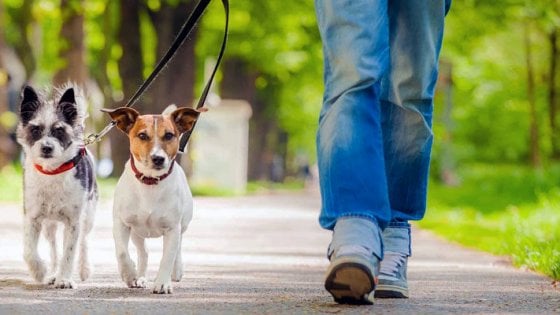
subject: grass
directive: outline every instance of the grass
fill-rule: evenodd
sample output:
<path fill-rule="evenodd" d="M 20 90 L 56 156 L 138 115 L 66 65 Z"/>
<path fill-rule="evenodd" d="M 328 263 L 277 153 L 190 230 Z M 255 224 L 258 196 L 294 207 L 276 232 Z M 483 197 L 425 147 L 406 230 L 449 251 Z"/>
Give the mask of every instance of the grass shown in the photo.
<path fill-rule="evenodd" d="M 21 202 L 22 198 L 22 189 L 23 183 L 21 166 L 12 164 L 10 164 L 1 169 L 0 174 L 0 202 L 6 203 L 9 202 Z"/>
<path fill-rule="evenodd" d="M 23 180 L 22 169 L 20 165 L 11 164 L 4 167 L 0 172 L 0 203 L 21 203 L 23 196 L 22 188 L 23 186 Z M 100 198 L 105 199 L 112 198 L 117 181 L 117 178 L 108 178 L 106 179 L 98 179 Z"/>
<path fill-rule="evenodd" d="M 496 254 L 509 256 L 514 264 L 535 270 L 559 280 L 560 275 L 560 190 L 557 185 L 560 174 L 560 167 L 551 167 L 546 170 L 534 170 L 517 166 L 473 165 L 460 171 L 461 185 L 457 187 L 448 187 L 432 182 L 430 187 L 428 210 L 424 219 L 418 223 L 421 227 L 430 229 L 446 238 L 459 243 Z"/>

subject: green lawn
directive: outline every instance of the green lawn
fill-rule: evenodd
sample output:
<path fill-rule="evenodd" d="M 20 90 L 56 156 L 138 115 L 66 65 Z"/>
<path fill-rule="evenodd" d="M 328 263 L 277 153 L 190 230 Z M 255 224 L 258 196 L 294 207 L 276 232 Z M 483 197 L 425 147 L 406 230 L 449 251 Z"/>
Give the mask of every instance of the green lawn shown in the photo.
<path fill-rule="evenodd" d="M 550 167 L 545 171 L 513 166 L 473 165 L 462 169 L 459 174 L 463 181 L 459 187 L 446 187 L 436 183 L 431 183 L 426 217 L 418 223 L 421 227 L 430 229 L 450 240 L 496 254 L 509 256 L 514 264 L 539 271 L 556 279 L 560 279 L 560 185 L 560 167 Z"/>

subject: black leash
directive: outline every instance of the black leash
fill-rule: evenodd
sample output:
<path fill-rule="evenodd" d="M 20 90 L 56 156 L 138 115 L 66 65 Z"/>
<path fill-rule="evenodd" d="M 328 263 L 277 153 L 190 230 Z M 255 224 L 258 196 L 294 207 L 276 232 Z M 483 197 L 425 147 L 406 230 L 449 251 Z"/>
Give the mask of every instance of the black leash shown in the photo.
<path fill-rule="evenodd" d="M 149 87 L 153 81 L 173 57 L 190 33 L 204 12 L 211 0 L 200 0 L 191 14 L 182 26 L 180 31 L 165 54 L 158 63 L 150 75 L 127 102 L 125 107 L 132 107 L 140 97 Z M 223 41 L 221 47 L 216 63 L 210 77 L 207 82 L 196 108 L 199 109 L 204 105 L 212 84 L 215 75 L 224 54 L 227 40 L 229 25 L 229 0 L 221 0 L 225 11 L 225 25 Z M 118 122 L 112 120 L 103 130 L 96 134 L 92 134 L 86 137 L 84 141 L 85 145 L 100 141 Z M 184 148 L 188 141 L 195 125 L 189 132 L 184 134 L 180 141 L 179 152 L 184 153 Z"/>
<path fill-rule="evenodd" d="M 196 107 L 198 109 L 204 106 L 207 97 L 209 92 L 215 75 L 223 57 L 225 51 L 228 34 L 229 24 L 229 4 L 228 0 L 222 0 L 223 5 L 225 13 L 225 25 L 224 34 L 221 47 L 213 70 L 211 74 L 200 98 Z M 179 149 L 179 153 L 184 153 L 185 147 L 189 140 L 198 120 L 197 118 L 190 130 L 183 134 L 180 140 Z"/>

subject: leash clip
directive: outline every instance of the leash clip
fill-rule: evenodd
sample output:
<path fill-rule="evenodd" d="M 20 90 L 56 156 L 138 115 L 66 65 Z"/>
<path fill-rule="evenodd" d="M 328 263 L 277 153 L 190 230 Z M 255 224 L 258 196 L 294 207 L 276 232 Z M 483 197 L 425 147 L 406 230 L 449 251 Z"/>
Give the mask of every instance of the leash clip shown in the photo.
<path fill-rule="evenodd" d="M 111 121 L 103 130 L 96 134 L 91 134 L 87 136 L 84 140 L 84 145 L 89 145 L 98 142 L 100 142 L 103 137 L 118 123 L 115 121 Z"/>

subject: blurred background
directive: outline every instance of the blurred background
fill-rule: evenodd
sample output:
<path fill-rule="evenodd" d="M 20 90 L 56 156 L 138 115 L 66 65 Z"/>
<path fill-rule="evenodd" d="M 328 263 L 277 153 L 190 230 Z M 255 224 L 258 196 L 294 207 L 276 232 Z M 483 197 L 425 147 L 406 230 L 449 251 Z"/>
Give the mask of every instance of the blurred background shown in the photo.
<path fill-rule="evenodd" d="M 427 216 L 418 225 L 460 243 L 504 256 L 515 264 L 540 271 L 556 279 L 560 278 L 560 107 L 559 48 L 560 0 L 523 1 L 519 0 L 481 1 L 477 0 L 455 0 L 448 16 L 437 87 L 434 128 L 435 138 Z M 190 177 L 195 195 L 237 195 L 281 189 L 295 190 L 316 187 L 315 135 L 322 96 L 322 52 L 312 1 L 265 1 L 233 0 L 231 4 L 230 36 L 226 53 L 208 102 L 209 112 L 203 115 L 181 163 Z M 98 109 L 122 105 L 137 89 L 166 50 L 195 4 L 192 0 L 0 0 L 0 204 L 21 202 L 21 153 L 13 138 L 22 84 L 45 86 L 74 82 L 82 86 L 87 94 L 89 107 L 88 132 L 98 131 L 109 121 Z M 198 26 L 173 60 L 135 107 L 141 113 L 158 113 L 171 103 L 190 107 L 200 94 L 218 52 L 223 30 L 224 14 L 219 1 L 214 1 L 209 7 Z M 100 144 L 90 147 L 97 157 L 103 197 L 110 198 L 115 181 L 129 155 L 126 137 L 115 129 Z"/>

